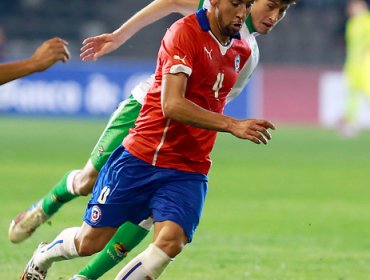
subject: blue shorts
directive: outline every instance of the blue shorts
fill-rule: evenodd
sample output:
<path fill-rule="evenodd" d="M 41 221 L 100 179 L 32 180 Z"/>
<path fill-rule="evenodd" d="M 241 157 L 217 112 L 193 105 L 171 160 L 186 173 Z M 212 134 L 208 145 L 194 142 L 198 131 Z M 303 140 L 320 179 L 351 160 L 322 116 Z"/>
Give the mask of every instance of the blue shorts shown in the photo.
<path fill-rule="evenodd" d="M 182 227 L 191 243 L 194 232 L 199 223 L 207 191 L 208 179 L 206 175 L 153 166 L 139 159 L 128 152 L 121 145 L 112 154 L 100 172 L 96 183 L 94 187 L 92 197 L 88 204 L 85 214 L 84 221 L 92 227 L 118 227 L 122 224 L 127 221 L 137 224 L 152 215 L 155 222 L 168 221 L 173 221 Z"/>

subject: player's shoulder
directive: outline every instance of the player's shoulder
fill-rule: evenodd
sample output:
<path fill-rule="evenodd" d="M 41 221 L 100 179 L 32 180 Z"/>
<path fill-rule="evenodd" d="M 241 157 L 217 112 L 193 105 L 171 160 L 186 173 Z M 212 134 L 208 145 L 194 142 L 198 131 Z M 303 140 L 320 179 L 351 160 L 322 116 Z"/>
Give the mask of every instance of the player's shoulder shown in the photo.
<path fill-rule="evenodd" d="M 186 32 L 197 32 L 201 31 L 197 18 L 195 13 L 188 15 L 180 19 L 173 24 L 170 29 L 174 30 L 172 31 L 176 31 L 180 30 Z"/>
<path fill-rule="evenodd" d="M 165 36 L 164 41 L 171 44 L 178 43 L 182 45 L 187 44 L 185 45 L 190 45 L 194 42 L 194 38 L 199 38 L 201 30 L 197 21 L 196 14 L 191 14 L 175 22 L 167 31 Z"/>

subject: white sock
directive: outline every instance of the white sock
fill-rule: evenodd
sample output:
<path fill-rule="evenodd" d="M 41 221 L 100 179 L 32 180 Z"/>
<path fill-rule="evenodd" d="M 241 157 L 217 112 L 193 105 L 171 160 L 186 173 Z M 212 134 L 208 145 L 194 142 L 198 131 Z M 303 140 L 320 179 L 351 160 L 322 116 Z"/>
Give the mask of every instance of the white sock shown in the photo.
<path fill-rule="evenodd" d="M 163 272 L 172 260 L 166 253 L 159 248 L 153 244 L 150 244 L 147 249 L 140 254 L 128 263 L 116 276 L 115 280 L 147 280 L 148 278 L 153 279 L 157 279 Z"/>
<path fill-rule="evenodd" d="M 74 194 L 76 194 L 73 187 L 73 183 L 75 176 L 82 170 L 74 170 L 67 176 L 66 185 L 67 189 L 69 193 Z"/>
<path fill-rule="evenodd" d="M 33 260 L 34 264 L 40 267 L 41 269 L 46 270 L 51 266 L 53 262 L 78 257 L 77 249 L 74 242 L 74 238 L 76 234 L 80 227 L 72 227 L 74 228 L 69 228 L 62 231 L 51 243 L 47 244 L 40 250 L 35 254 Z"/>
<path fill-rule="evenodd" d="M 153 219 L 154 218 L 150 217 L 149 218 L 144 220 L 141 222 L 140 222 L 139 226 L 149 231 L 150 231 L 153 225 Z"/>

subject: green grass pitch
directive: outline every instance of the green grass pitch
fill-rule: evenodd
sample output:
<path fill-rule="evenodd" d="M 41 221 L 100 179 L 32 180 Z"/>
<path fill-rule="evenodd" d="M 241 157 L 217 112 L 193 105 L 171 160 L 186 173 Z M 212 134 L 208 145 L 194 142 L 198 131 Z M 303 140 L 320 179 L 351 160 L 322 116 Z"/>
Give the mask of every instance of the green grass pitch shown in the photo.
<path fill-rule="evenodd" d="M 370 280 L 370 133 L 364 133 L 356 139 L 341 139 L 335 132 L 316 128 L 283 127 L 273 133 L 273 140 L 266 146 L 254 144 L 220 133 L 213 155 L 213 167 L 210 174 L 209 191 L 202 220 L 193 241 L 169 267 L 162 279 L 193 280 L 265 279 L 270 280 Z M 33 251 L 41 240 L 50 241 L 64 228 L 81 224 L 87 198 L 79 198 L 66 206 L 28 240 L 20 244 L 12 244 L 6 239 L 9 222 L 20 211 L 26 208 L 40 197 L 68 170 L 82 167 L 88 158 L 90 152 L 104 126 L 104 121 L 55 119 L 45 120 L 29 118 L 13 118 L 2 116 L 0 120 L 0 188 L 1 192 L 0 247 L 0 279 L 12 280 L 18 279 Z M 87 258 L 56 263 L 50 270 L 48 279 L 67 279 L 87 262 Z M 150 235 L 126 260 L 140 252 L 150 241 Z M 113 279 L 121 267 L 117 267 L 100 279 Z"/>

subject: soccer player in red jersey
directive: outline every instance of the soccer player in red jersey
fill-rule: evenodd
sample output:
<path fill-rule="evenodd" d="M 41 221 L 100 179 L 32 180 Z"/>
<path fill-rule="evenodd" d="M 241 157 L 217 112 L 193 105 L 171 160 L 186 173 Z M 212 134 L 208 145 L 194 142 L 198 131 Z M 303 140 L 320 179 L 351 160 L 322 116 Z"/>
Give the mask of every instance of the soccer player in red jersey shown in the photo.
<path fill-rule="evenodd" d="M 23 60 L 12 62 L 0 64 L 0 85 L 1 85 L 13 80 L 32 74 L 32 73 L 44 71 L 59 61 L 66 62 L 70 58 L 70 54 L 67 47 L 68 43 L 60 38 L 56 37 L 43 42 L 36 50 L 33 55 L 29 58 Z"/>
<path fill-rule="evenodd" d="M 9 229 L 9 239 L 13 242 L 20 242 L 30 236 L 37 227 L 52 217 L 59 208 L 78 195 L 86 195 L 92 192 L 93 186 L 100 170 L 116 147 L 120 145 L 123 139 L 128 133 L 129 128 L 133 127 L 147 92 L 152 83 L 152 78 L 141 83 L 132 90 L 132 96 L 126 100 L 124 100 L 113 114 L 91 154 L 89 159 L 82 170 L 68 171 L 55 186 L 51 189 L 49 193 L 31 207 L 17 216 L 12 222 Z M 188 14 L 200 7 L 210 8 L 209 0 L 155 0 L 146 7 L 137 13 L 114 32 L 86 39 L 82 51 L 81 57 L 85 60 L 95 59 L 112 51 L 127 40 L 136 32 L 144 26 L 172 12 L 178 12 Z M 240 72 L 237 80 L 227 97 L 228 102 L 237 96 L 247 84 L 259 61 L 259 52 L 255 36 L 269 33 L 280 20 L 284 18 L 287 10 L 294 0 L 255 0 L 251 12 L 245 22 L 245 26 L 240 33 L 242 40 L 246 40 L 253 52 Z M 103 250 L 98 254 L 81 270 L 72 278 L 76 280 L 97 279 L 112 267 L 122 260 L 146 235 L 152 224 L 153 219 L 149 218 L 136 225 L 128 221 L 121 226 Z"/>
<path fill-rule="evenodd" d="M 155 80 L 148 93 L 135 128 L 124 142 L 112 155 L 100 173 L 87 209 L 82 227 L 65 229 L 52 243 L 39 246 L 27 267 L 21 279 L 44 279 L 47 270 L 54 261 L 93 254 L 101 249 L 121 224 L 127 221 L 138 223 L 152 214 L 155 222 L 153 243 L 121 270 L 116 279 L 157 279 L 173 258 L 180 253 L 185 244 L 191 242 L 193 234 L 199 222 L 207 190 L 207 174 L 211 164 L 209 156 L 215 141 L 217 131 L 227 132 L 241 139 L 247 139 L 258 144 L 265 143 L 271 138 L 268 129 L 274 129 L 274 125 L 265 120 L 248 119 L 244 120 L 237 120 L 222 114 L 227 96 L 235 82 L 239 71 L 244 65 L 250 55 L 251 50 L 246 42 L 238 39 L 240 30 L 254 0 L 212 0 L 210 11 L 202 10 L 177 22 L 169 29 L 164 38 L 159 52 Z"/>

